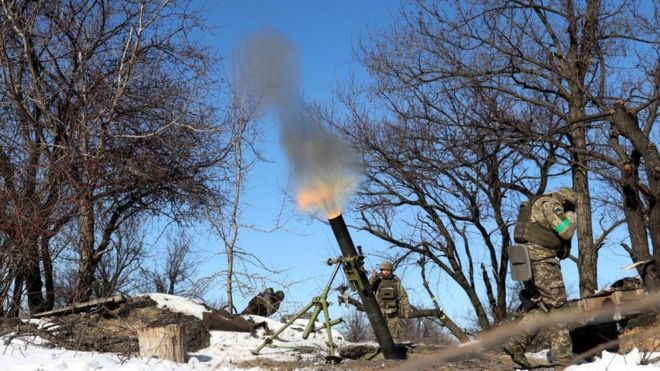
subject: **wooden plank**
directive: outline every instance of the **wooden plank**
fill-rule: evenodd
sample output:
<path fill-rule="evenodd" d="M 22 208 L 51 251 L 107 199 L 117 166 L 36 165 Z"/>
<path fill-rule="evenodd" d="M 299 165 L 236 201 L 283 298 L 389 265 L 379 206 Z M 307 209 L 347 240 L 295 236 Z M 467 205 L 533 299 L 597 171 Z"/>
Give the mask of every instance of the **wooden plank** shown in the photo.
<path fill-rule="evenodd" d="M 645 289 L 637 289 L 633 290 L 619 290 L 599 293 L 599 294 L 569 302 L 569 306 L 576 307 L 583 313 L 594 312 L 602 308 L 609 306 L 617 306 L 629 302 L 642 299 L 646 294 Z M 633 316 L 638 315 L 639 311 L 628 311 L 615 310 L 610 316 L 592 316 L 582 322 L 583 325 L 590 324 L 595 324 L 616 321 Z"/>
<path fill-rule="evenodd" d="M 118 295 L 113 297 L 97 299 L 86 302 L 78 303 L 62 308 L 55 309 L 50 311 L 37 313 L 30 317 L 37 318 L 52 316 L 56 316 L 80 312 L 88 310 L 96 306 L 111 304 L 116 303 L 121 303 L 127 300 L 123 295 Z"/>
<path fill-rule="evenodd" d="M 161 327 L 145 328 L 138 330 L 138 337 L 140 356 L 147 358 L 155 357 L 168 360 L 179 363 L 184 363 L 186 358 L 184 334 L 182 325 L 177 324 L 173 324 Z"/>

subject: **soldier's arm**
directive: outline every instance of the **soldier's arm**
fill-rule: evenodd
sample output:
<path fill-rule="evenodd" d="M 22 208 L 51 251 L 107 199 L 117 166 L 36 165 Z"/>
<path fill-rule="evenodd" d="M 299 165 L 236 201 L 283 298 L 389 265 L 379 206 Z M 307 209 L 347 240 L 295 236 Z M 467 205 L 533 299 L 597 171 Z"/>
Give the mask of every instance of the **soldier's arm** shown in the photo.
<path fill-rule="evenodd" d="M 372 274 L 369 279 L 369 283 L 371 290 L 375 292 L 377 288 L 378 275 L 376 275 Z"/>
<path fill-rule="evenodd" d="M 409 317 L 411 311 L 408 296 L 406 291 L 403 287 L 402 283 L 399 280 L 398 287 L 398 295 L 404 317 L 407 318 Z"/>
<path fill-rule="evenodd" d="M 576 226 L 576 220 L 575 213 L 571 211 L 564 211 L 562 204 L 556 201 L 548 201 L 542 204 L 542 210 L 544 217 L 549 223 L 550 227 L 559 235 L 559 237 L 565 240 L 570 240 L 575 232 Z"/>

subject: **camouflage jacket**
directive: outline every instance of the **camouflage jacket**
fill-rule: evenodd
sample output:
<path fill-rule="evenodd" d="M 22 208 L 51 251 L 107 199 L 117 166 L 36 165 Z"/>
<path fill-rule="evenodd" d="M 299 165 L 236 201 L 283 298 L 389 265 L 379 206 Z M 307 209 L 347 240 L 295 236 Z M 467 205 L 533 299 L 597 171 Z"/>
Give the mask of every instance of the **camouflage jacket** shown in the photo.
<path fill-rule="evenodd" d="M 531 209 L 531 222 L 534 222 L 546 228 L 551 229 L 558 235 L 560 239 L 566 242 L 568 250 L 570 247 L 570 241 L 576 229 L 576 216 L 574 211 L 565 211 L 561 200 L 552 194 L 548 194 L 535 201 Z M 530 259 L 541 259 L 556 256 L 557 252 L 546 248 L 540 245 L 531 243 L 527 245 L 529 246 Z"/>
<path fill-rule="evenodd" d="M 384 314 L 391 315 L 399 314 L 408 315 L 410 314 L 410 306 L 407 294 L 401 283 L 400 279 L 396 276 L 392 274 L 392 278 L 384 278 L 380 275 L 370 278 L 370 284 L 372 289 L 375 293 L 379 305 Z"/>

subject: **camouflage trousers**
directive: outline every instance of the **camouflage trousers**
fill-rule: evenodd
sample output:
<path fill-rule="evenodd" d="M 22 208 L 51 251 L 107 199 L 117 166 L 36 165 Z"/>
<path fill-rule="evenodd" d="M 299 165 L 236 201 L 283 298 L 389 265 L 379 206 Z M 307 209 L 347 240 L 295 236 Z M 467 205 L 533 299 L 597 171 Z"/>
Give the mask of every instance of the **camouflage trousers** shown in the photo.
<path fill-rule="evenodd" d="M 385 320 L 386 318 L 388 328 L 392 337 L 394 341 L 398 341 L 400 334 L 400 321 L 398 317 L 398 313 L 393 313 L 395 314 L 385 314 Z"/>
<path fill-rule="evenodd" d="M 553 312 L 561 309 L 566 303 L 566 293 L 560 267 L 559 260 L 554 257 L 546 257 L 539 259 L 535 259 L 531 256 L 532 280 L 524 283 L 537 291 L 537 298 L 534 299 L 539 303 L 539 307 L 528 311 L 520 321 L 521 325 L 538 320 L 538 318 L 547 315 L 546 311 Z M 567 325 L 561 324 L 556 326 L 549 328 L 549 332 L 553 362 L 557 364 L 567 365 L 572 358 L 572 343 Z M 518 348 L 526 349 L 538 334 L 539 331 L 525 332 L 513 337 L 510 342 L 516 344 Z"/>

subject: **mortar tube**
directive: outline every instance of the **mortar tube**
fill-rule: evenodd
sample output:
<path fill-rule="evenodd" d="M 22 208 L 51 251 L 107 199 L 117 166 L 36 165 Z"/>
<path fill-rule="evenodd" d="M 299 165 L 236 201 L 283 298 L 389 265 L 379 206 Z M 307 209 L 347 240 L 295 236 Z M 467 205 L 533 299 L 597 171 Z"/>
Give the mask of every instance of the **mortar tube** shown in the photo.
<path fill-rule="evenodd" d="M 385 319 L 377 302 L 375 295 L 372 290 L 364 270 L 360 264 L 358 271 L 358 275 L 363 287 L 367 288 L 363 292 L 358 289 L 358 293 L 383 354 L 386 359 L 405 359 L 406 355 L 405 348 L 396 346 L 390 332 Z M 329 221 L 340 248 L 342 255 L 346 258 L 357 256 L 357 252 L 354 245 L 346 225 L 341 214 L 337 216 L 329 219 Z"/>

